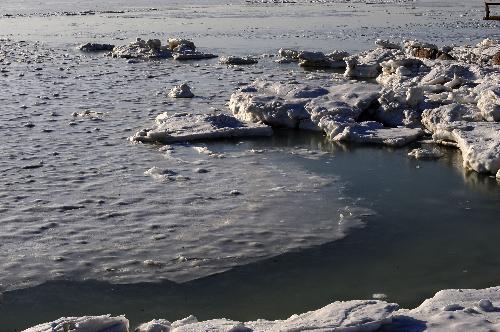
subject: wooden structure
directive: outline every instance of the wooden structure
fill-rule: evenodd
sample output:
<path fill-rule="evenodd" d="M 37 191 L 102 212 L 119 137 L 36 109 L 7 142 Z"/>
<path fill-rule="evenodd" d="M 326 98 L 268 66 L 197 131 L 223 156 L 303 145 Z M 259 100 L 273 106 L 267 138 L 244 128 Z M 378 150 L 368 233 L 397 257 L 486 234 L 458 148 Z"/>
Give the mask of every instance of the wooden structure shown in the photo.
<path fill-rule="evenodd" d="M 500 20 L 500 16 L 491 16 L 490 13 L 490 6 L 500 6 L 500 2 L 498 1 L 493 1 L 489 0 L 491 1 L 485 1 L 485 8 L 486 14 L 484 18 L 486 20 Z"/>

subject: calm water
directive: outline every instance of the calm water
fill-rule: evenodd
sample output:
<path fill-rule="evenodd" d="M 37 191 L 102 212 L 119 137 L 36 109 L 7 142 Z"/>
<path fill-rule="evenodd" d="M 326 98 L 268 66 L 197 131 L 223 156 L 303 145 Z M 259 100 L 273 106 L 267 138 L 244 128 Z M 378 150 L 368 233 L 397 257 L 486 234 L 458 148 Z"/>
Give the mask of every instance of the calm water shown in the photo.
<path fill-rule="evenodd" d="M 498 286 L 500 265 L 497 241 L 499 235 L 500 187 L 493 177 L 464 173 L 459 152 L 446 148 L 443 160 L 419 162 L 406 158 L 408 150 L 331 144 L 318 134 L 280 130 L 274 138 L 179 145 L 171 153 L 154 145 L 131 145 L 126 138 L 152 122 L 157 113 L 181 111 L 206 112 L 224 108 L 233 89 L 263 76 L 278 80 L 292 79 L 320 85 L 329 83 L 332 73 L 307 73 L 292 65 L 278 66 L 268 57 L 241 72 L 218 66 L 215 60 L 181 64 L 171 61 L 131 64 L 97 55 L 84 55 L 73 49 L 78 43 L 90 41 L 125 43 L 134 38 L 182 36 L 194 39 L 203 49 L 220 54 L 248 54 L 275 53 L 279 47 L 358 50 L 370 48 L 375 38 L 421 38 L 442 44 L 470 42 L 499 36 L 498 23 L 480 21 L 483 9 L 465 1 L 446 7 L 447 2 L 418 1 L 404 4 L 369 5 L 340 3 L 275 6 L 217 2 L 167 3 L 77 2 L 2 1 L 0 14 L 14 14 L 0 19 L 0 39 L 0 53 L 2 76 L 0 82 L 0 129 L 4 135 L 0 165 L 0 292 L 0 324 L 8 332 L 65 315 L 125 313 L 135 324 L 155 318 L 177 319 L 193 313 L 201 319 L 224 317 L 235 319 L 280 318 L 319 307 L 339 299 L 369 298 L 374 293 L 386 293 L 389 300 L 411 308 L 441 288 Z M 198 98 L 172 101 L 164 96 L 164 90 L 188 80 Z M 187 181 L 160 182 L 143 174 L 152 166 L 174 171 Z M 67 16 L 54 12 L 90 10 L 125 10 L 121 13 Z M 87 110 L 103 113 L 96 118 L 73 117 L 72 113 Z M 226 158 L 215 158 L 195 151 L 192 146 L 206 148 Z M 229 193 L 234 188 L 244 194 L 233 198 Z M 154 260 L 158 266 L 143 265 L 144 260 Z M 204 175 L 193 170 L 202 167 L 210 171 Z"/>
<path fill-rule="evenodd" d="M 78 315 L 108 312 L 116 314 L 126 313 L 134 324 L 157 317 L 176 319 L 193 313 L 199 318 L 227 317 L 240 320 L 247 320 L 262 317 L 273 319 L 316 308 L 339 299 L 369 298 L 374 293 L 386 293 L 390 300 L 411 308 L 444 287 L 476 288 L 494 285 L 499 282 L 500 268 L 497 240 L 500 235 L 500 224 L 497 219 L 500 208 L 500 188 L 493 178 L 463 173 L 458 164 L 460 157 L 455 150 L 442 150 L 448 153 L 443 160 L 418 162 L 404 157 L 408 149 L 391 150 L 379 148 L 357 147 L 344 148 L 325 142 L 316 135 L 284 131 L 270 141 L 260 140 L 246 143 L 257 148 L 273 146 L 304 147 L 330 152 L 317 160 L 303 159 L 303 166 L 315 174 L 340 176 L 348 182 L 346 193 L 377 213 L 366 218 L 366 227 L 350 231 L 344 239 L 305 250 L 285 254 L 269 259 L 239 267 L 226 272 L 181 284 L 168 282 L 128 285 L 88 282 L 53 282 L 37 287 L 6 293 L 1 309 L 10 330 L 63 315 Z M 231 145 L 214 143 L 212 148 L 223 150 L 235 148 Z M 302 222 L 306 224 L 310 221 L 305 217 Z M 326 203 L 330 197 L 322 197 Z"/>

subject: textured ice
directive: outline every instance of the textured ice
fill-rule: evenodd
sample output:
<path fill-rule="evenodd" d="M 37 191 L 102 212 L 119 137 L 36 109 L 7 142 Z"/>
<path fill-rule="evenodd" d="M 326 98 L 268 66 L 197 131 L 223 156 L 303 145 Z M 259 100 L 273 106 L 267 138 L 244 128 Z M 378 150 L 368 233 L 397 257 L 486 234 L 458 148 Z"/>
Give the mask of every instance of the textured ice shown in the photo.
<path fill-rule="evenodd" d="M 371 121 L 362 122 L 343 126 L 341 132 L 338 127 L 335 130 L 335 134 L 329 134 L 330 138 L 335 141 L 341 141 L 368 144 L 378 144 L 390 146 L 399 147 L 406 145 L 418 139 L 423 135 L 423 131 L 419 128 L 408 128 L 404 127 L 388 128 L 377 122 Z"/>
<path fill-rule="evenodd" d="M 320 52 L 303 51 L 298 54 L 299 65 L 302 67 L 321 68 L 345 68 L 346 64 L 344 60 L 349 55 L 347 52 L 339 51 L 326 55 L 324 53 Z"/>
<path fill-rule="evenodd" d="M 470 64 L 489 65 L 493 65 L 493 58 L 500 50 L 500 44 L 495 40 L 489 39 L 485 39 L 473 46 L 469 45 L 461 46 L 454 47 L 450 53 L 456 59 Z"/>
<path fill-rule="evenodd" d="M 114 49 L 115 45 L 110 44 L 92 43 L 88 43 L 78 46 L 78 49 L 84 52 L 96 52 L 111 51 Z"/>
<path fill-rule="evenodd" d="M 23 331 L 24 332 L 69 332 L 67 331 L 76 332 L 129 332 L 129 322 L 124 316 L 117 317 L 113 317 L 110 315 L 104 315 L 102 316 L 95 316 L 75 317 L 61 318 L 51 322 L 41 324 Z"/>
<path fill-rule="evenodd" d="M 134 332 L 204 332 L 208 331 L 229 332 L 282 332 L 305 331 L 368 331 L 397 332 L 406 331 L 410 332 L 425 331 L 497 331 L 500 327 L 500 287 L 493 287 L 484 289 L 450 289 L 437 292 L 434 297 L 426 300 L 419 306 L 413 309 L 400 309 L 397 304 L 376 300 L 358 300 L 334 302 L 318 310 L 292 315 L 289 319 L 271 321 L 263 319 L 245 322 L 240 322 L 227 319 L 213 319 L 205 321 L 198 321 L 193 315 L 172 323 L 163 319 L 156 319 L 140 325 Z M 89 325 L 76 328 L 74 332 L 128 332 L 128 322 L 124 317 L 110 318 L 106 315 L 97 317 L 67 318 L 58 319 L 55 323 L 46 323 L 22 332 L 64 332 L 62 322 L 93 321 L 93 325 Z M 116 322 L 116 327 L 108 330 L 111 322 Z M 57 326 L 53 331 L 50 326 Z"/>
<path fill-rule="evenodd" d="M 144 40 L 138 37 L 137 40 L 126 45 L 116 46 L 113 50 L 111 54 L 112 56 L 117 58 L 134 59 L 146 60 L 151 59 L 157 59 L 168 58 L 172 57 L 172 53 L 171 49 L 166 46 L 162 46 L 160 39 L 152 39 Z"/>
<path fill-rule="evenodd" d="M 484 119 L 488 121 L 495 121 L 500 122 L 500 85 L 495 89 L 482 91 L 479 98 L 478 102 L 478 106 Z"/>
<path fill-rule="evenodd" d="M 305 331 L 375 331 L 385 323 L 390 322 L 390 314 L 399 308 L 396 304 L 373 300 L 358 300 L 356 301 L 335 302 L 318 310 L 292 316 L 286 320 L 280 321 L 272 321 L 260 320 L 253 322 L 248 322 L 244 324 L 256 332 Z"/>
<path fill-rule="evenodd" d="M 215 139 L 235 137 L 268 136 L 272 135 L 272 129 L 266 125 L 251 123 L 245 123 L 228 114 L 209 114 L 197 115 L 186 113 L 178 113 L 174 114 L 166 113 L 162 113 L 155 118 L 156 126 L 151 129 L 144 129 L 135 134 L 131 139 L 132 141 L 145 142 L 159 142 L 167 144 L 177 142 L 182 142 L 206 139 Z"/>
<path fill-rule="evenodd" d="M 360 53 L 346 58 L 347 67 L 344 75 L 349 78 L 376 78 L 382 71 L 381 63 L 403 53 L 399 50 L 395 49 L 377 48 L 376 49 Z"/>
<path fill-rule="evenodd" d="M 417 148 L 412 150 L 407 155 L 416 159 L 438 159 L 442 157 L 444 155 L 440 151 L 434 148 L 434 149 Z"/>
<path fill-rule="evenodd" d="M 245 88 L 246 93 L 242 91 L 232 94 L 229 104 L 229 108 L 234 115 L 239 119 L 246 122 L 262 123 L 273 126 L 280 127 L 293 128 L 312 127 L 312 129 L 318 129 L 310 126 L 310 116 L 304 107 L 309 98 L 328 93 L 326 89 L 297 84 L 286 84 L 262 81 L 256 81 L 252 87 Z"/>
<path fill-rule="evenodd" d="M 399 310 L 394 314 L 392 323 L 382 331 L 421 331 L 424 326 L 426 331 L 476 331 L 481 332 L 492 331 L 496 331 L 500 329 L 500 309 L 498 306 L 500 303 L 500 287 L 494 287 L 480 290 L 470 289 L 461 289 L 443 290 L 439 292 L 432 298 L 426 300 L 417 308 L 410 310 Z"/>
<path fill-rule="evenodd" d="M 198 51 L 194 52 L 184 51 L 186 52 L 178 53 L 174 53 L 173 56 L 174 60 L 180 61 L 195 60 L 200 60 L 216 58 L 218 57 L 217 55 L 209 53 L 199 52 Z"/>
<path fill-rule="evenodd" d="M 220 57 L 219 62 L 220 64 L 231 65 L 249 65 L 258 63 L 258 60 L 254 58 L 250 57 L 246 57 L 226 56 L 222 56 L 224 57 Z"/>
<path fill-rule="evenodd" d="M 168 92 L 168 96 L 172 98 L 193 98 L 194 96 L 189 85 L 186 83 L 181 83 L 183 84 L 174 87 Z"/>
<path fill-rule="evenodd" d="M 424 111 L 422 118 L 422 123 L 432 132 L 434 140 L 438 142 L 451 142 L 457 146 L 462 152 L 463 164 L 466 169 L 471 169 L 477 172 L 495 174 L 500 168 L 500 123 L 496 122 L 482 122 L 479 110 L 463 105 L 454 104 L 440 107 L 436 109 L 428 110 Z"/>

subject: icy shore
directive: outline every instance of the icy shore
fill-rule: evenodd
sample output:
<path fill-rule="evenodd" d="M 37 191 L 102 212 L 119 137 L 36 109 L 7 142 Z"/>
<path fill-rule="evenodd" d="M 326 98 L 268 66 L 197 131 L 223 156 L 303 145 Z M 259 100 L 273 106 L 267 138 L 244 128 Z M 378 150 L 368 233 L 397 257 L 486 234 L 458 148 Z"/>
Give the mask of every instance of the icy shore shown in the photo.
<path fill-rule="evenodd" d="M 132 331 L 137 332 L 200 332 L 207 331 L 236 332 L 305 331 L 439 331 L 494 331 L 500 329 L 500 308 L 494 305 L 500 303 L 500 286 L 486 289 L 477 290 L 471 289 L 459 289 L 438 291 L 434 297 L 426 300 L 418 307 L 414 309 L 399 309 L 398 304 L 375 300 L 357 300 L 332 303 L 320 309 L 297 315 L 293 315 L 285 320 L 270 321 L 261 319 L 255 321 L 241 322 L 225 319 L 215 319 L 204 321 L 198 321 L 193 315 L 172 323 L 165 319 L 157 319 L 142 324 Z M 98 316 L 61 318 L 55 321 L 41 324 L 23 331 L 24 332 L 129 332 L 129 321 L 123 316 L 113 317 L 109 315 Z"/>

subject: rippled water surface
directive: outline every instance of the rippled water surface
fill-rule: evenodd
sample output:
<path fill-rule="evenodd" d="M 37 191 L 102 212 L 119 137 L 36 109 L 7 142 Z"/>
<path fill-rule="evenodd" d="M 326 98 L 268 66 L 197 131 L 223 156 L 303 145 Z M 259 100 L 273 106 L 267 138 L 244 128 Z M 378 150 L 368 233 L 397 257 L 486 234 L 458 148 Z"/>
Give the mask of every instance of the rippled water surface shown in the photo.
<path fill-rule="evenodd" d="M 79 1 L 21 2 L 6 0 L 0 8 L 0 130 L 3 135 L 0 168 L 0 293 L 0 321 L 8 332 L 59 316 L 109 312 L 128 315 L 134 323 L 156 317 L 175 319 L 193 313 L 203 319 L 222 316 L 236 319 L 281 318 L 341 299 L 368 298 L 374 293 L 387 293 L 389 300 L 412 306 L 441 288 L 497 286 L 500 265 L 496 241 L 499 234 L 500 188 L 493 177 L 464 173 L 458 151 L 445 149 L 446 159 L 420 163 L 406 158 L 407 148 L 395 150 L 331 144 L 320 134 L 280 130 L 271 138 L 202 142 L 169 146 L 132 144 L 126 139 L 139 129 L 151 125 L 155 116 L 163 112 L 205 113 L 225 110 L 231 91 L 258 78 L 320 83 L 330 81 L 333 73 L 304 71 L 293 65 L 276 65 L 270 57 L 262 57 L 257 65 L 238 70 L 218 65 L 216 60 L 180 63 L 170 60 L 135 63 L 77 51 L 75 45 L 89 41 L 126 43 L 134 38 L 181 36 L 193 39 L 201 49 L 220 54 L 274 54 L 279 47 L 359 50 L 369 48 L 376 37 L 418 38 L 443 44 L 473 42 L 487 37 L 499 38 L 498 23 L 481 21 L 482 10 L 463 0 L 451 7 L 442 2 L 415 1 L 380 4 L 330 2 L 319 4 L 272 5 L 214 1 L 170 2 Z M 187 80 L 197 97 L 191 100 L 173 100 L 166 97 L 165 90 Z M 154 167 L 173 175 L 168 178 L 149 177 L 147 171 Z M 85 110 L 95 111 L 94 116 L 79 116 Z"/>

